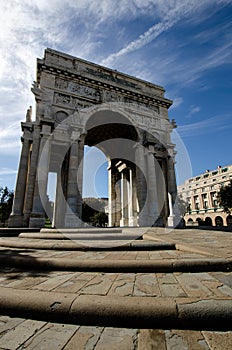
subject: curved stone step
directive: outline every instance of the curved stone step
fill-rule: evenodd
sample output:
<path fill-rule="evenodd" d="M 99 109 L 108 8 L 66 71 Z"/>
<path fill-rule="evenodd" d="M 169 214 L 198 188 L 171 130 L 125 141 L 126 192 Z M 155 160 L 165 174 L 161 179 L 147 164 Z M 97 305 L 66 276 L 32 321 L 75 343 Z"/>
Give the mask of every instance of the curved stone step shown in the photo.
<path fill-rule="evenodd" d="M 117 327 L 125 328 L 176 329 L 223 331 L 232 330 L 232 303 L 230 298 L 224 299 L 206 299 L 202 300 L 198 299 L 179 298 L 175 300 L 170 298 L 154 298 L 140 297 L 103 296 L 93 295 L 77 295 L 73 293 L 68 293 L 22 290 L 4 287 L 0 287 L 0 304 L 1 314 L 13 317 L 19 317 L 52 322 L 92 326 Z"/>
<path fill-rule="evenodd" d="M 57 250 L 175 250 L 175 244 L 173 243 L 160 242 L 139 240 L 133 241 L 132 239 L 114 240 L 113 239 L 107 240 L 101 240 L 71 239 L 67 239 L 67 238 L 63 240 L 59 239 L 34 239 L 22 237 L 20 238 L 14 238 L 9 239 L 5 238 L 0 239 L 0 246 L 4 247 L 24 249 L 34 249 Z"/>
<path fill-rule="evenodd" d="M 193 272 L 226 271 L 232 271 L 232 260 L 220 259 L 183 259 L 179 260 L 175 259 L 161 260 L 128 260 L 124 259 L 120 260 L 100 259 L 82 259 L 58 258 L 42 258 L 18 255 L 0 254 L 0 265 L 3 267 L 12 267 L 20 269 L 28 269 L 29 266 L 31 270 L 66 271 L 103 272 L 122 272 L 126 273 L 133 272 L 137 273 L 146 272 L 154 272 L 159 273 L 164 272 L 168 273 L 177 272 Z"/>

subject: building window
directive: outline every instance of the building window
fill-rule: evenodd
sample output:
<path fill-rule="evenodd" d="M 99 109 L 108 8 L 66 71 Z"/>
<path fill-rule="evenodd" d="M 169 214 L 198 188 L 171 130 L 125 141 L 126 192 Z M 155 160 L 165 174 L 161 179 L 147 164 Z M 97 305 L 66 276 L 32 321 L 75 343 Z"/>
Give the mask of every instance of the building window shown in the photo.
<path fill-rule="evenodd" d="M 219 171 L 214 171 L 213 170 L 212 175 L 216 175 L 218 172 Z"/>

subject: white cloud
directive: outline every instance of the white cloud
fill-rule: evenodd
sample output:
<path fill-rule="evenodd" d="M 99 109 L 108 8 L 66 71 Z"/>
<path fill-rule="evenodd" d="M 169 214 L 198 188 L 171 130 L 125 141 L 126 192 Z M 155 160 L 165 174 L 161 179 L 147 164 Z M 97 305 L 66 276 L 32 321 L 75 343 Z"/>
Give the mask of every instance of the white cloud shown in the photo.
<path fill-rule="evenodd" d="M 177 108 L 179 106 L 183 103 L 183 98 L 181 97 L 177 97 L 173 99 L 173 103 L 171 107 L 170 106 L 170 110 L 173 109 Z"/>
<path fill-rule="evenodd" d="M 4 168 L 0 168 L 0 176 L 7 175 L 17 174 L 17 170 L 16 169 L 6 168 L 2 167 Z"/>
<path fill-rule="evenodd" d="M 209 118 L 198 122 L 180 126 L 179 125 L 177 130 L 181 137 L 192 137 L 192 136 L 196 137 L 203 134 L 208 134 L 212 132 L 218 132 L 219 128 L 223 129 L 227 128 L 231 129 L 232 128 L 231 121 L 231 114 L 225 115 L 220 115 Z"/>

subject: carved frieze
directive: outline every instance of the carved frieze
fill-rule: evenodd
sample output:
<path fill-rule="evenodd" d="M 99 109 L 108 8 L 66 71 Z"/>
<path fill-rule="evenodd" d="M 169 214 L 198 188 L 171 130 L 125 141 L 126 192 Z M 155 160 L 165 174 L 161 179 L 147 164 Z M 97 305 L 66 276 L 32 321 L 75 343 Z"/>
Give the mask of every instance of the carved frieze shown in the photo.
<path fill-rule="evenodd" d="M 132 105 L 132 106 L 134 105 L 137 110 L 150 112 L 151 110 L 158 113 L 159 112 L 159 108 L 156 106 L 150 104 L 146 104 L 145 102 L 136 101 L 136 97 L 135 100 L 134 100 L 130 98 L 125 97 L 124 100 L 125 103 L 128 103 Z"/>
<path fill-rule="evenodd" d="M 161 129 L 160 128 L 161 126 L 161 122 L 159 118 L 158 117 L 142 115 L 140 114 L 133 114 L 133 119 L 136 123 L 138 125 L 146 129 L 153 128 Z"/>
<path fill-rule="evenodd" d="M 101 97 L 99 89 L 81 84 L 73 81 L 69 81 L 64 79 L 58 78 L 56 78 L 55 83 L 55 88 L 72 93 L 73 94 L 77 94 L 84 97 L 88 99 L 94 100 L 99 102 L 101 101 Z"/>
<path fill-rule="evenodd" d="M 136 84 L 127 80 L 123 79 L 122 78 L 117 76 L 117 72 L 115 70 L 115 74 L 111 73 L 104 72 L 101 70 L 96 70 L 86 67 L 85 71 L 89 74 L 98 78 L 101 78 L 105 80 L 114 82 L 118 84 L 126 86 L 132 88 L 141 90 L 140 89 L 140 87 Z"/>
<path fill-rule="evenodd" d="M 55 92 L 54 95 L 54 99 L 53 101 L 55 105 L 63 106 L 64 107 L 80 109 L 88 107 L 92 105 L 93 104 L 86 101 L 83 101 L 76 97 L 71 96 L 71 95 L 60 93 Z"/>

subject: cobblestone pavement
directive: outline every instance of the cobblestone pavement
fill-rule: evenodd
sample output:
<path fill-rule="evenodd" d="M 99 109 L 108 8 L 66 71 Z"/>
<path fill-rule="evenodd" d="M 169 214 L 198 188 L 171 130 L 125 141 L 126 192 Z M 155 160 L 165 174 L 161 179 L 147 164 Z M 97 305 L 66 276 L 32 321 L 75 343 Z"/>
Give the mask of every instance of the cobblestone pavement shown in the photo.
<path fill-rule="evenodd" d="M 149 298 L 192 298 L 207 299 L 222 298 L 232 300 L 232 272 L 209 272 L 139 273 L 121 273 L 54 271 L 31 271 L 29 265 L 27 271 L 14 268 L 0 268 L 0 287 L 17 290 L 28 290 L 72 293 L 77 295 L 124 296 L 138 297 L 146 296 L 149 304 Z M 4 316 L 0 316 L 0 349 L 5 350 L 34 349 L 43 350 L 115 350 L 179 350 L 216 349 L 221 350 L 232 349 L 232 332 L 219 332 L 180 330 L 132 329 L 92 327 L 88 327 L 66 324 L 54 323 Z M 184 236 L 182 231 L 164 234 L 154 229 L 147 233 L 150 239 L 176 243 L 180 250 L 140 251 L 66 251 L 27 249 L 21 249 L 1 247 L 0 254 L 19 256 L 29 256 L 33 258 L 81 259 L 128 260 L 167 260 L 200 259 L 212 257 L 232 258 L 232 234 L 218 232 L 193 230 L 190 235 L 187 231 Z"/>
<path fill-rule="evenodd" d="M 186 350 L 190 349 L 199 350 L 207 350 L 215 349 L 230 350 L 232 347 L 232 332 L 187 331 L 175 330 L 162 330 L 132 329 L 92 327 L 87 327 L 72 325 L 52 323 L 16 318 L 10 318 L 6 316 L 0 316 L 0 349 L 5 350 L 20 350 L 25 349 L 30 350 L 34 349 L 43 350 L 137 350 Z"/>

